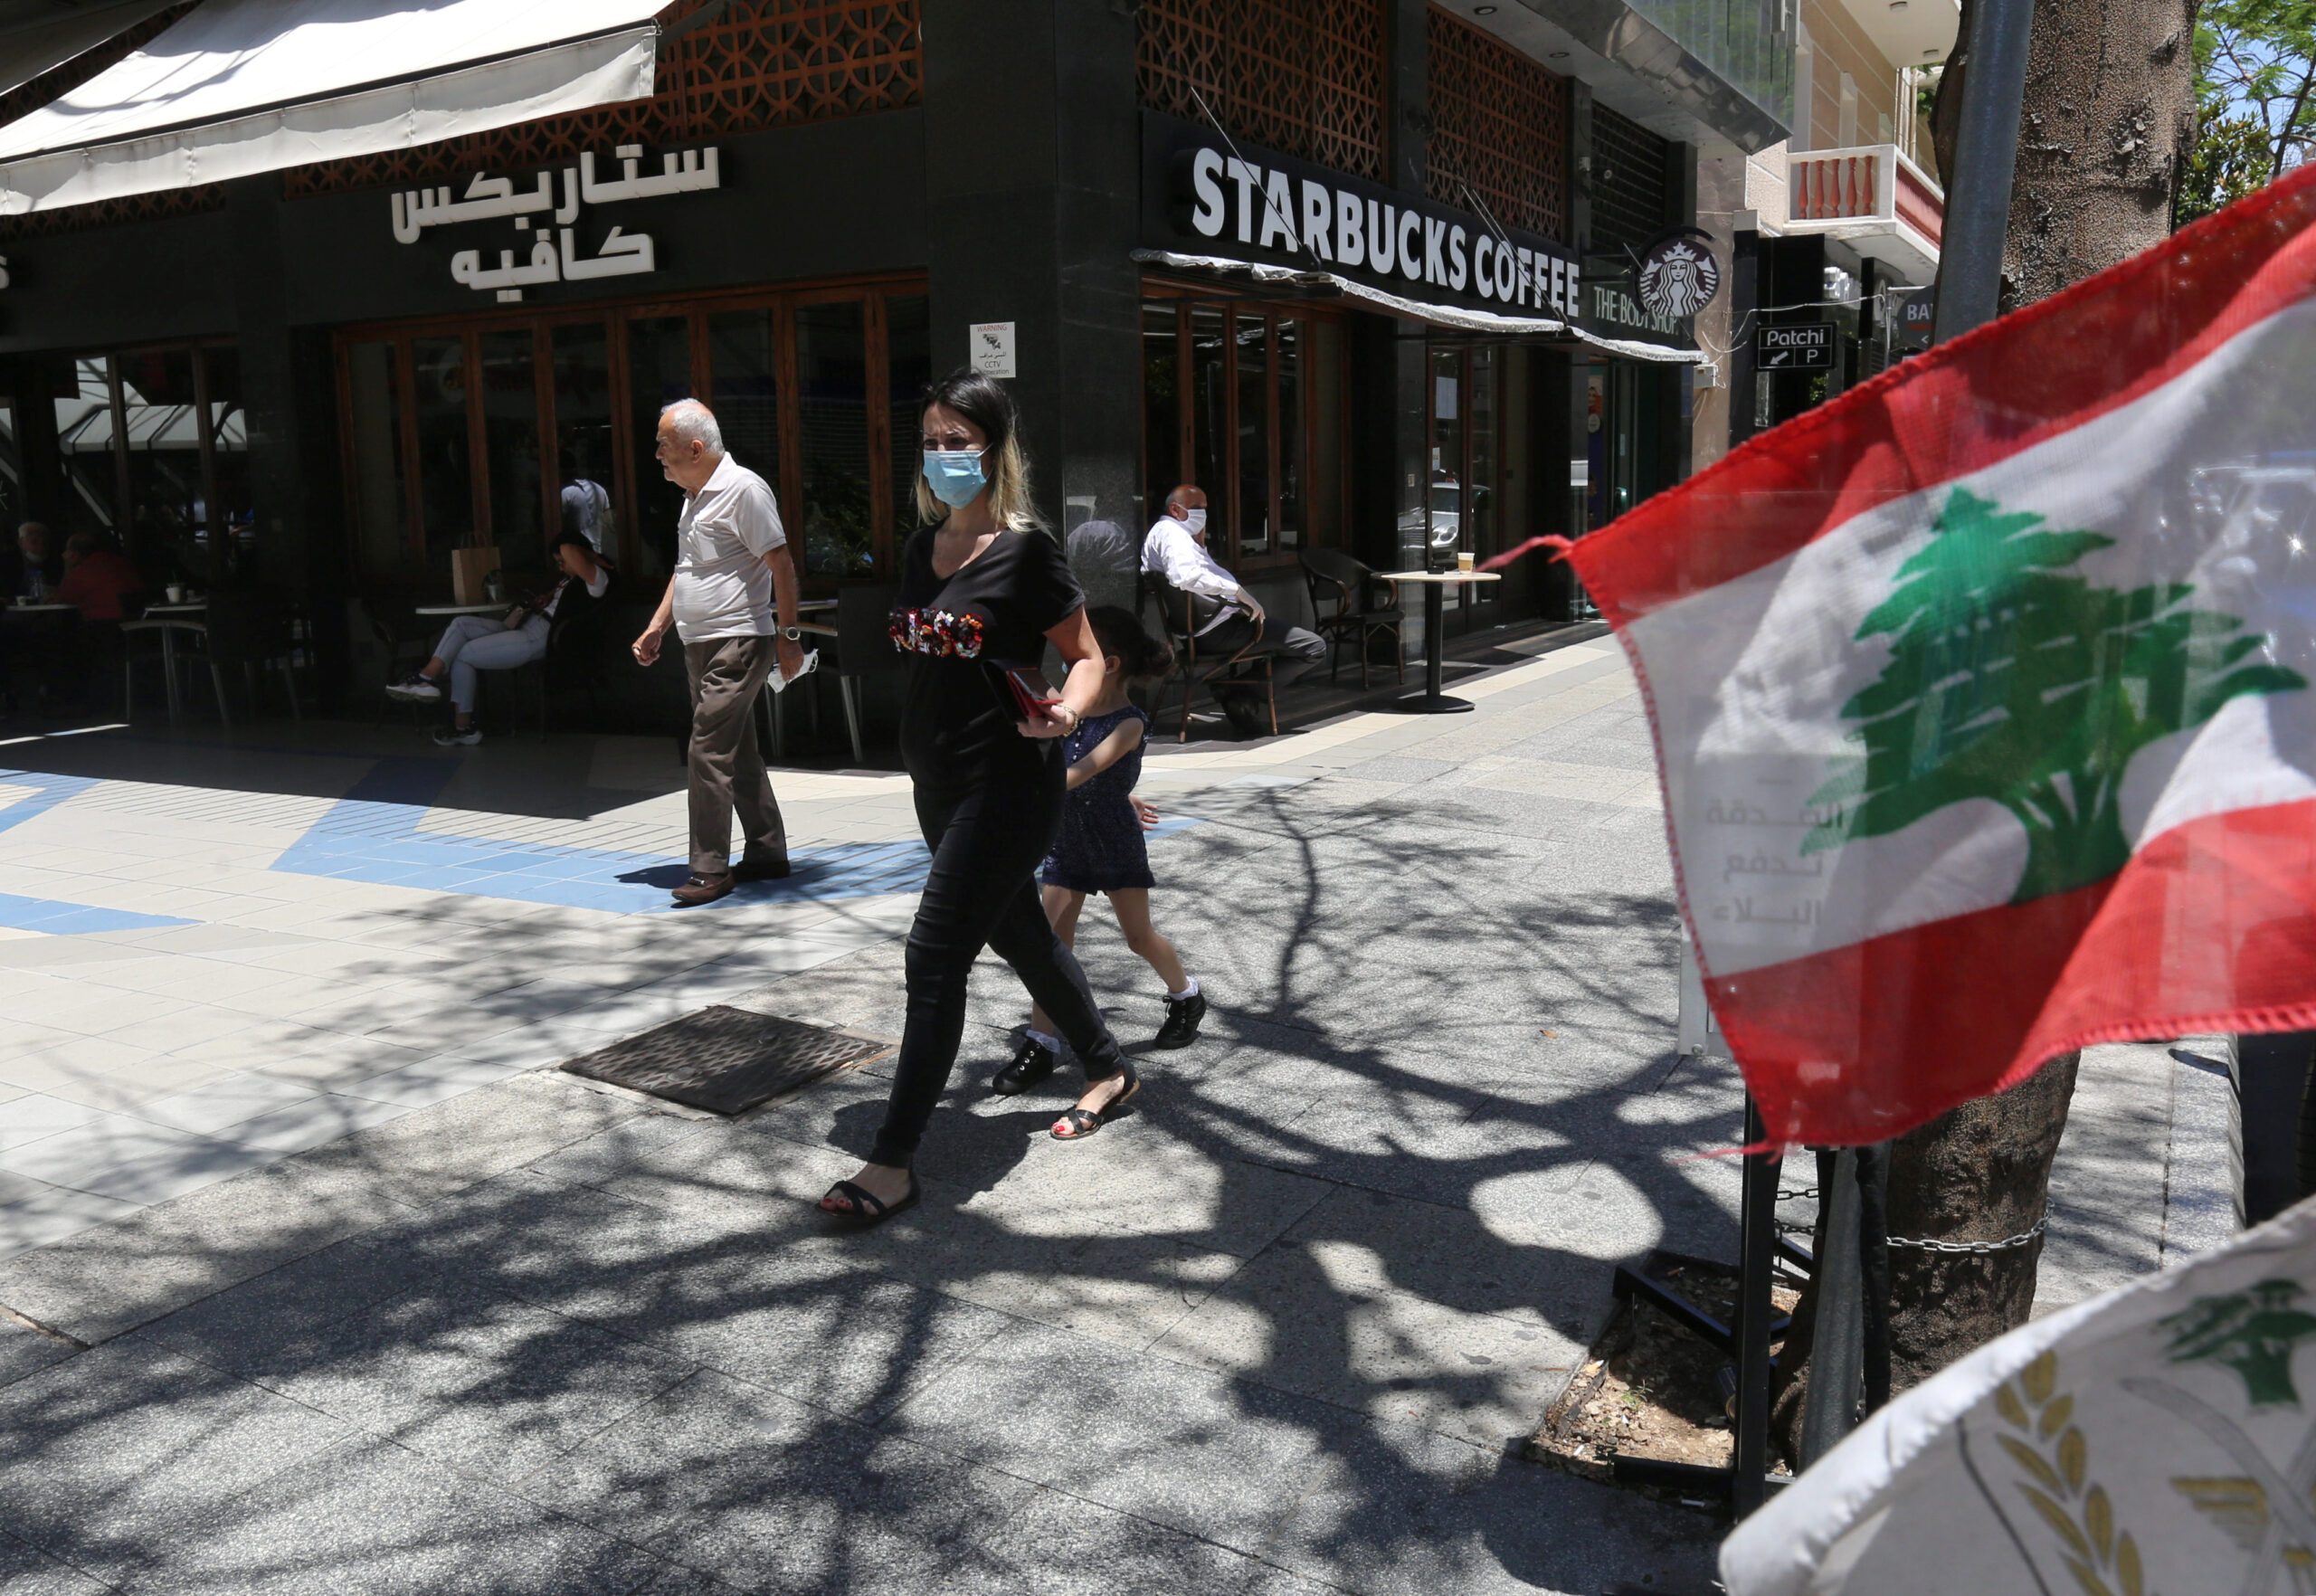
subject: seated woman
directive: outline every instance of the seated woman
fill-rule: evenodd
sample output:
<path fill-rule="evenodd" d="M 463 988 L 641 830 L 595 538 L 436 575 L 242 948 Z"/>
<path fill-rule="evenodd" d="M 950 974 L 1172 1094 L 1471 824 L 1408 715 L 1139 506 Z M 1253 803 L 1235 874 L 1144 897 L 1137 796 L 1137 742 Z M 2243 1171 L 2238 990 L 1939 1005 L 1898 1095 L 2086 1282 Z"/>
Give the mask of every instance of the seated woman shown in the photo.
<path fill-rule="evenodd" d="M 578 583 L 591 600 L 603 596 L 611 574 L 584 537 L 574 530 L 559 534 L 553 553 L 562 575 L 551 589 L 513 607 L 505 617 L 459 616 L 446 630 L 430 659 L 417 673 L 385 689 L 389 696 L 407 701 L 438 701 L 442 696 L 439 679 L 449 671 L 454 722 L 433 736 L 437 746 L 475 745 L 482 739 L 473 718 L 480 670 L 514 670 L 545 657 L 552 622 L 569 588 Z"/>

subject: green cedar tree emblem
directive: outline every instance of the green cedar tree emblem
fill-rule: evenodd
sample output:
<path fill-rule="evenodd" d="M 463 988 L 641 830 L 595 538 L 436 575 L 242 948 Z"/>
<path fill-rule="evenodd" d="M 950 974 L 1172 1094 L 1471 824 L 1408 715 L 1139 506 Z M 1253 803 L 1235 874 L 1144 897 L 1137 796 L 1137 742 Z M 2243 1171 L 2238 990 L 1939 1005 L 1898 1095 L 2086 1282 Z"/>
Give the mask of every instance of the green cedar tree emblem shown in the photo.
<path fill-rule="evenodd" d="M 2171 1363 L 2218 1363 L 2232 1368 L 2243 1381 L 2250 1406 L 2300 1405 L 2292 1371 L 2292 1354 L 2298 1342 L 2316 1335 L 2316 1316 L 2292 1306 L 2304 1292 L 2298 1282 L 2279 1278 L 2261 1282 L 2243 1291 L 2196 1300 L 2191 1306 L 2159 1321 L 2173 1336 L 2165 1353 Z"/>
<path fill-rule="evenodd" d="M 2118 802 L 2130 759 L 2159 738 L 2202 724 L 2235 698 L 2303 689 L 2309 683 L 2294 670 L 2257 659 L 2267 641 L 2230 614 L 2190 607 L 2191 584 L 2163 583 L 2126 590 L 2095 587 L 2069 567 L 2114 539 L 2089 530 L 2049 531 L 2037 513 L 2009 513 L 1958 488 L 1944 503 L 1931 542 L 1901 567 L 1893 591 L 1861 623 L 1856 638 L 1891 637 L 1894 652 L 1880 678 L 1843 706 L 1863 752 L 1842 759 L 1808 803 L 1822 817 L 1803 840 L 1805 855 L 1836 848 L 1852 838 L 1894 833 L 1954 803 L 1980 798 L 2000 803 L 2026 829 L 2028 860 L 2011 901 L 2020 903 L 2087 885 L 2119 871 L 2130 856 Z"/>

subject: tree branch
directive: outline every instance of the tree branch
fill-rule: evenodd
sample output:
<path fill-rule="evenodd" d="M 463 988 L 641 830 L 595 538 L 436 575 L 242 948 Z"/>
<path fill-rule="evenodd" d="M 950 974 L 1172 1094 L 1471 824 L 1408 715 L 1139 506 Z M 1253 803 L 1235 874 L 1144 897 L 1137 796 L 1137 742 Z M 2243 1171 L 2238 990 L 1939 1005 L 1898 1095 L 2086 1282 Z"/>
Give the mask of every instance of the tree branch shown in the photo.
<path fill-rule="evenodd" d="M 2316 59 L 2311 59 L 2307 71 L 2303 73 L 2299 90 L 2292 99 L 2281 132 L 2276 135 L 2269 179 L 2272 184 L 2281 177 L 2287 154 L 2293 141 L 2293 132 L 2307 104 L 2312 86 L 2316 86 Z"/>

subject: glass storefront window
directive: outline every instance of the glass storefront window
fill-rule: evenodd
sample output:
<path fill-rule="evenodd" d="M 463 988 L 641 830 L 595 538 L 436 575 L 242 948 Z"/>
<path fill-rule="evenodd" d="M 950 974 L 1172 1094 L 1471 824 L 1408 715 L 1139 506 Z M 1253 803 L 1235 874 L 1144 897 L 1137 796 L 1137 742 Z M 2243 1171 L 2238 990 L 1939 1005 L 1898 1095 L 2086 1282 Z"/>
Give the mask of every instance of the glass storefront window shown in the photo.
<path fill-rule="evenodd" d="M 426 569 L 438 582 L 448 578 L 451 550 L 470 542 L 476 526 L 471 451 L 467 408 L 468 386 L 463 337 L 415 337 L 411 345 L 415 437 L 419 458 L 418 495 Z"/>
<path fill-rule="evenodd" d="M 394 570 L 408 549 L 407 505 L 403 478 L 400 379 L 394 345 L 381 341 L 355 344 L 346 351 L 348 397 L 351 409 L 347 421 L 353 527 L 358 568 L 366 571 Z"/>
<path fill-rule="evenodd" d="M 1157 299 L 1144 305 L 1144 486 L 1154 516 L 1171 487 L 1185 480 L 1207 490 L 1210 507 L 1210 546 L 1222 562 L 1290 558 L 1302 550 L 1335 543 L 1344 508 L 1343 434 L 1349 374 L 1340 321 L 1297 307 Z"/>
<path fill-rule="evenodd" d="M 1276 324 L 1277 427 L 1279 447 L 1277 497 L 1278 508 L 1277 545 L 1283 552 L 1308 546 L 1308 436 L 1305 378 L 1305 343 L 1308 324 L 1292 317 L 1281 316 Z"/>
<path fill-rule="evenodd" d="M 157 567 L 199 578 L 213 568 L 201 454 L 201 423 L 195 402 L 192 350 L 181 348 L 138 352 L 116 361 L 120 394 L 120 434 L 126 453 L 128 520 L 125 542 L 135 556 Z"/>
<path fill-rule="evenodd" d="M 741 464 L 758 473 L 778 490 L 787 486 L 781 481 L 777 319 L 774 309 L 764 308 L 719 313 L 707 318 L 713 384 L 707 402 L 717 418 L 727 452 Z"/>
<path fill-rule="evenodd" d="M 22 475 L 22 455 L 13 402 L 0 395 L 0 536 L 13 537 L 14 528 L 28 518 Z"/>
<path fill-rule="evenodd" d="M 1144 306 L 1144 480 L 1152 519 L 1163 512 L 1163 499 L 1182 478 L 1181 453 L 1182 403 L 1177 306 L 1173 301 L 1159 301 Z"/>
<path fill-rule="evenodd" d="M 931 379 L 931 346 L 928 300 L 922 295 L 889 296 L 885 300 L 888 359 L 893 547 L 896 555 L 918 523 L 914 490 L 921 470 L 918 406 L 924 390 Z"/>
<path fill-rule="evenodd" d="M 1495 553 L 1495 492 L 1499 476 L 1498 352 L 1495 347 L 1481 347 L 1472 349 L 1469 379 L 1469 435 L 1468 481 L 1465 491 L 1459 547 L 1485 556 Z"/>
<path fill-rule="evenodd" d="M 540 572 L 546 565 L 534 339 L 530 328 L 482 333 L 479 341 L 490 530 L 505 568 L 511 572 Z"/>
<path fill-rule="evenodd" d="M 245 561 L 256 552 L 256 528 L 241 365 L 237 349 L 226 346 L 202 350 L 204 402 L 206 406 L 211 492 L 207 520 L 213 537 L 223 537 L 236 561 Z"/>
<path fill-rule="evenodd" d="M 109 360 L 103 356 L 66 355 L 49 357 L 45 364 L 56 431 L 61 491 L 53 498 L 58 507 L 53 530 L 59 542 L 81 530 L 109 535 L 116 531 L 118 485 L 113 451 L 114 439 Z"/>
<path fill-rule="evenodd" d="M 1341 327 L 1332 320 L 1319 319 L 1307 324 L 1310 355 L 1309 404 L 1315 412 L 1308 494 L 1311 528 L 1321 536 L 1311 537 L 1306 546 L 1344 543 L 1345 504 L 1343 496 L 1345 404 L 1348 382 Z"/>
<path fill-rule="evenodd" d="M 873 568 L 874 550 L 870 481 L 863 468 L 868 457 L 865 326 L 861 302 L 852 301 L 800 306 L 794 313 L 802 477 L 802 508 L 807 570 L 821 575 L 865 575 Z"/>
<path fill-rule="evenodd" d="M 1465 508 L 1465 461 L 1464 351 L 1459 348 L 1436 348 L 1432 351 L 1431 439 L 1428 505 L 1430 546 L 1436 547 L 1455 547 L 1460 543 Z"/>
<path fill-rule="evenodd" d="M 635 540 L 639 575 L 662 578 L 672 569 L 675 529 L 684 499 L 681 490 L 667 480 L 655 454 L 658 416 L 666 404 L 693 395 L 689 318 L 677 316 L 631 319 L 625 328 L 630 387 L 632 499 L 636 513 Z"/>
<path fill-rule="evenodd" d="M 1268 403 L 1269 356 L 1267 318 L 1259 311 L 1234 316 L 1237 364 L 1236 399 L 1236 430 L 1238 443 L 1237 507 L 1238 546 L 1241 556 L 1267 555 L 1273 548 L 1271 420 Z"/>
<path fill-rule="evenodd" d="M 614 490 L 614 449 L 609 328 L 602 322 L 561 324 L 549 328 L 556 447 L 555 521 L 549 532 L 575 532 L 616 560 L 622 555 Z"/>
<path fill-rule="evenodd" d="M 715 409 L 727 453 L 773 483 L 803 567 L 823 577 L 863 577 L 888 568 L 898 537 L 913 526 L 916 399 L 931 373 L 932 338 L 925 295 L 867 285 L 845 297 L 833 290 L 714 297 L 607 318 L 573 309 L 487 312 L 447 325 L 343 328 L 337 337 L 349 462 L 346 518 L 365 581 L 439 589 L 451 548 L 478 539 L 498 547 L 507 568 L 536 572 L 548 560 L 547 534 L 591 529 L 632 580 L 653 585 L 669 571 L 682 497 L 654 458 L 659 414 L 668 404 L 697 395 Z M 398 545 L 390 529 L 397 513 L 413 531 Z M 390 469 L 397 453 L 415 464 L 400 481 Z"/>
<path fill-rule="evenodd" d="M 1210 545 L 1219 550 L 1229 546 L 1230 535 L 1229 494 L 1226 472 L 1230 441 L 1226 432 L 1229 405 L 1226 387 L 1225 312 L 1218 307 L 1201 304 L 1191 309 L 1190 328 L 1192 411 L 1191 450 L 1185 479 L 1207 491 L 1210 501 Z"/>

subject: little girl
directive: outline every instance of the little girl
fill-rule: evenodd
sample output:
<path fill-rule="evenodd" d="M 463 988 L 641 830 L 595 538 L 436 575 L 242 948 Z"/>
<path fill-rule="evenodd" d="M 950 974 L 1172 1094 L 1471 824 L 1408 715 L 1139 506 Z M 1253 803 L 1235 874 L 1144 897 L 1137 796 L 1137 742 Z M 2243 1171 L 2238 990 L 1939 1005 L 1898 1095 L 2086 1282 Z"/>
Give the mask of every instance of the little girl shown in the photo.
<path fill-rule="evenodd" d="M 1105 659 L 1104 692 L 1065 743 L 1068 793 L 1057 839 L 1039 872 L 1045 908 L 1061 940 L 1073 947 L 1077 920 L 1088 893 L 1106 893 L 1130 948 L 1147 962 L 1165 983 L 1166 1017 L 1153 1042 L 1160 1050 L 1187 1047 L 1195 1038 L 1207 1007 L 1198 982 L 1187 974 L 1173 945 L 1153 926 L 1148 901 L 1153 883 L 1143 835 L 1146 807 L 1132 796 L 1141 772 L 1149 716 L 1127 699 L 1130 686 L 1163 678 L 1172 667 L 1172 647 L 1147 633 L 1131 613 L 1113 605 L 1089 609 L 1087 619 Z M 992 1084 L 998 1095 L 1018 1095 L 1054 1071 L 1059 1045 L 1043 1012 L 1034 1010 L 1023 1045 Z M 1074 1109 L 1052 1128 L 1060 1139 L 1076 1139 L 1099 1129 L 1098 1116 Z"/>

